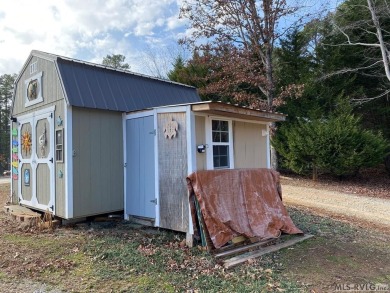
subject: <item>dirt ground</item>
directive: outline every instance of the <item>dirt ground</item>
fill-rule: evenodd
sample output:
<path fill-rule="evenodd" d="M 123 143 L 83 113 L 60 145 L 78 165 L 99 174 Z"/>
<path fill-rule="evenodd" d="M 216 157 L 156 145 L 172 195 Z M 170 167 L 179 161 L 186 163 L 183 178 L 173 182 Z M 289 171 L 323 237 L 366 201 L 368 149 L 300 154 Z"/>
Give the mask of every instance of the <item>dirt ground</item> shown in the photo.
<path fill-rule="evenodd" d="M 366 226 L 371 226 L 385 229 L 390 231 L 390 199 L 378 198 L 374 198 L 362 195 L 355 195 L 332 191 L 323 190 L 310 187 L 305 187 L 293 185 L 289 185 L 289 180 L 284 180 L 283 189 L 283 200 L 287 206 L 303 207 L 310 208 L 319 213 L 336 217 L 336 218 L 348 221 L 358 222 Z"/>
<path fill-rule="evenodd" d="M 334 178 L 325 177 L 316 182 L 307 178 L 301 176 L 285 174 L 281 176 L 283 199 L 287 206 L 300 207 L 308 208 L 318 214 L 330 216 L 339 220 L 359 224 L 367 228 L 377 228 L 383 231 L 390 231 L 390 177 L 383 168 L 375 169 L 367 169 L 358 176 L 353 178 L 347 178 L 343 180 L 337 180 Z"/>

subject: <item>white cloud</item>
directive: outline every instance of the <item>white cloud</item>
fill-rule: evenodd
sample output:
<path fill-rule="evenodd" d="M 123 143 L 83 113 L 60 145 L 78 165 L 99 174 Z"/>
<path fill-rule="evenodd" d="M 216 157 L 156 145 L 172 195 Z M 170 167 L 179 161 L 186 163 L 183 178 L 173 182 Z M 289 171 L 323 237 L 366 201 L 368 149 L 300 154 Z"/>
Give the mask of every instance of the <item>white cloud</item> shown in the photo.
<path fill-rule="evenodd" d="M 149 42 L 152 38 L 156 42 L 175 41 L 171 31 L 181 29 L 182 21 L 175 22 L 178 13 L 181 0 L 92 0 L 88 1 L 72 0 L 59 0 L 55 1 L 47 0 L 32 1 L 28 0 L 15 0 L 11 1 L 2 1 L 0 8 L 0 74 L 18 72 L 33 49 L 85 60 L 99 62 L 108 54 L 122 54 L 133 60 L 140 55 L 138 51 L 144 42 Z"/>

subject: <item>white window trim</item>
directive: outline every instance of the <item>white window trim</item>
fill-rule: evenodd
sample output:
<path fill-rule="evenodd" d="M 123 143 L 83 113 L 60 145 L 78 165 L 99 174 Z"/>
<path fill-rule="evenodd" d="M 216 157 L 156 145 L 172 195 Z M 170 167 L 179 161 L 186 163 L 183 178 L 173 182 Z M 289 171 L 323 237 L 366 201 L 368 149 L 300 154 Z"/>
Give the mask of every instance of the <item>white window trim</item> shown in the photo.
<path fill-rule="evenodd" d="M 28 107 L 34 105 L 38 103 L 43 102 L 42 89 L 42 78 L 43 72 L 41 72 L 37 74 L 24 81 L 25 85 L 24 90 L 25 103 L 25 107 Z M 29 100 L 27 94 L 27 88 L 30 81 L 34 80 L 37 79 L 38 83 L 38 95 L 36 99 L 32 101 Z"/>
<path fill-rule="evenodd" d="M 206 149 L 207 169 L 210 170 L 214 170 L 213 155 L 213 144 L 218 145 L 218 143 L 213 143 L 212 140 L 212 120 L 226 121 L 228 122 L 229 134 L 229 169 L 234 169 L 234 151 L 233 144 L 234 146 L 233 137 L 233 124 L 231 119 L 227 119 L 223 117 L 212 116 L 208 116 L 206 120 L 205 126 L 207 150 Z M 220 169 L 225 169 L 223 168 L 217 168 Z"/>

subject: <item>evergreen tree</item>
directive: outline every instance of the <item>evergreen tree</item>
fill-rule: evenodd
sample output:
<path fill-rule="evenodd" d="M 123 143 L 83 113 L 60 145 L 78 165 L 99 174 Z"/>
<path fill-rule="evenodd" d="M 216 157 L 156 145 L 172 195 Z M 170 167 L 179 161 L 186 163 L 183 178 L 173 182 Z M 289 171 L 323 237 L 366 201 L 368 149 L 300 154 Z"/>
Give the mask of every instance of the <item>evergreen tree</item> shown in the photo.
<path fill-rule="evenodd" d="M 10 125 L 9 121 L 13 90 L 13 85 L 16 78 L 16 74 L 5 74 L 0 76 L 0 172 L 3 169 L 9 169 L 10 144 Z"/>
<path fill-rule="evenodd" d="M 317 178 L 318 174 L 325 173 L 340 176 L 355 174 L 362 168 L 375 166 L 383 161 L 386 155 L 390 150 L 390 143 L 379 133 L 377 134 L 370 130 L 364 130 L 361 126 L 361 119 L 353 114 L 350 106 L 345 100 L 340 98 L 337 110 L 336 110 L 327 117 L 310 120 L 302 118 L 291 124 L 286 124 L 280 127 L 278 136 L 274 138 L 273 145 L 282 156 L 284 166 L 300 174 L 307 174 L 311 172 L 315 181 Z"/>

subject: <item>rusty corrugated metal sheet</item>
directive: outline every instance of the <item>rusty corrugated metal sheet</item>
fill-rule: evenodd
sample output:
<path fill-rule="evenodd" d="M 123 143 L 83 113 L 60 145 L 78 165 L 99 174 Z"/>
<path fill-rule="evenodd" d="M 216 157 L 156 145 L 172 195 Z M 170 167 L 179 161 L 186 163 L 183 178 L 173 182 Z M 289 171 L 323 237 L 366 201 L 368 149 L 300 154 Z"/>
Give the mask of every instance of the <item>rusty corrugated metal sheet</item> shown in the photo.
<path fill-rule="evenodd" d="M 224 245 L 236 236 L 242 235 L 249 238 L 256 237 L 262 239 L 275 238 L 280 236 L 281 232 L 292 234 L 301 234 L 302 232 L 295 226 L 282 202 L 279 178 L 279 173 L 269 169 L 226 169 L 222 170 L 212 170 L 195 172 L 187 177 L 190 193 L 194 193 L 199 203 L 204 221 L 208 232 L 215 248 L 218 248 Z"/>

